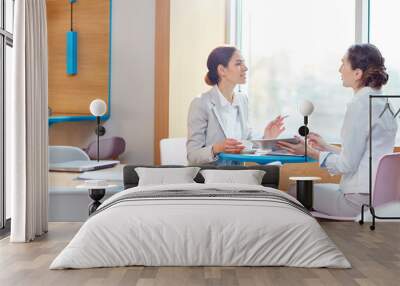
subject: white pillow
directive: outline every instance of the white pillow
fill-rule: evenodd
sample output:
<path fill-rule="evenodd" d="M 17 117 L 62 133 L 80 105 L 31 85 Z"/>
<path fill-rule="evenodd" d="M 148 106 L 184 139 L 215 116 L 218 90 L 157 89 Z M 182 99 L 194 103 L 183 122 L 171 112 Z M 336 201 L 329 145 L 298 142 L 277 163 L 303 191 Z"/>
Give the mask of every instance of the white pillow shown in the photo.
<path fill-rule="evenodd" d="M 199 167 L 194 167 L 172 168 L 154 168 L 138 167 L 134 169 L 138 173 L 139 179 L 138 186 L 155 185 L 174 184 L 195 183 L 193 179 L 195 178 L 200 169 Z"/>
<path fill-rule="evenodd" d="M 216 170 L 211 169 L 207 170 L 203 170 L 200 172 L 204 178 L 206 184 L 211 183 L 229 183 L 242 184 L 257 185 L 261 185 L 263 177 L 266 172 L 262 170 Z"/>

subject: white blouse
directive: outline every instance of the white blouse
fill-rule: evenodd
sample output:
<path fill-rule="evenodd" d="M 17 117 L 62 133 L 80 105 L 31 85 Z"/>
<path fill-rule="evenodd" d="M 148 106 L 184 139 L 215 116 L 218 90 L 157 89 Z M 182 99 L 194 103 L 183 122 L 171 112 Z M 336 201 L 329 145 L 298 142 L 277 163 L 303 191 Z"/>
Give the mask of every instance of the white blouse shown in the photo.
<path fill-rule="evenodd" d="M 238 140 L 242 140 L 242 128 L 240 119 L 239 114 L 239 105 L 236 94 L 234 95 L 232 104 L 227 100 L 220 91 L 217 86 L 217 89 L 221 106 L 220 111 L 221 118 L 227 138 L 232 138 Z"/>
<path fill-rule="evenodd" d="M 381 94 L 381 90 L 375 90 L 369 87 L 365 87 L 356 92 L 352 100 L 348 103 L 341 132 L 341 141 L 342 145 L 340 153 L 325 152 L 321 152 L 319 159 L 320 167 L 326 167 L 331 175 L 341 174 L 340 189 L 345 193 L 369 193 L 369 187 L 369 95 L 377 95 Z M 379 117 L 385 107 L 386 99 L 378 99 L 374 98 L 372 102 L 372 144 L 373 156 L 372 160 L 373 164 L 373 183 L 375 176 L 377 167 L 380 157 L 385 154 L 392 153 L 395 143 L 395 139 L 398 126 L 395 118 L 388 112 L 384 113 L 382 117 Z"/>

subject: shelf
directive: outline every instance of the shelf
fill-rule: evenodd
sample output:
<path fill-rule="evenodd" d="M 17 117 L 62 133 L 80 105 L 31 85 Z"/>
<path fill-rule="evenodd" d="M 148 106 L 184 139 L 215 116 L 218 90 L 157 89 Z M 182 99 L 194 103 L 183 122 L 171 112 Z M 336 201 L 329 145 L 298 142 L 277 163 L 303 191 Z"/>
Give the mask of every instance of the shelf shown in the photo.
<path fill-rule="evenodd" d="M 51 116 L 49 116 L 48 122 L 49 126 L 50 126 L 56 123 L 69 122 L 91 121 L 95 121 L 96 117 L 92 115 L 86 114 L 54 114 Z M 106 115 L 101 116 L 101 121 L 105 121 L 109 119 L 109 113 L 105 114 Z"/>

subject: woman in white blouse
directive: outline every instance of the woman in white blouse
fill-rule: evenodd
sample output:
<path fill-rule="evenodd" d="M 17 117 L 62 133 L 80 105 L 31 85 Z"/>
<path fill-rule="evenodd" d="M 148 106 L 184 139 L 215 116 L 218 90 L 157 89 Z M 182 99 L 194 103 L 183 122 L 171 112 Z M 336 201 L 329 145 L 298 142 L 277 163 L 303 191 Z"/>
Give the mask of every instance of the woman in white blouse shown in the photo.
<path fill-rule="evenodd" d="M 210 54 L 207 61 L 208 72 L 205 78 L 206 83 L 213 88 L 193 100 L 190 106 L 188 117 L 187 157 L 190 164 L 198 164 L 211 163 L 217 160 L 218 154 L 222 152 L 231 153 L 239 153 L 245 148 L 241 141 L 251 139 L 255 137 L 251 129 L 248 125 L 248 104 L 247 97 L 239 94 L 235 94 L 234 90 L 237 84 L 244 84 L 246 81 L 246 73 L 248 69 L 238 49 L 230 46 L 216 47 Z M 284 117 L 278 116 L 265 127 L 264 131 L 263 138 L 268 139 L 272 139 L 278 137 L 284 130 L 283 123 Z"/>
<path fill-rule="evenodd" d="M 360 213 L 361 205 L 368 202 L 369 182 L 369 95 L 380 95 L 382 86 L 389 80 L 384 63 L 384 59 L 379 51 L 374 45 L 368 44 L 352 45 L 343 58 L 340 72 L 344 87 L 351 87 L 354 91 L 354 96 L 348 104 L 341 132 L 341 148 L 330 145 L 319 135 L 311 132 L 309 136 L 310 147 L 309 156 L 319 161 L 320 166 L 326 168 L 331 175 L 340 174 L 341 178 L 340 185 L 332 184 L 315 184 L 314 189 L 314 197 L 313 208 L 320 212 L 335 216 L 355 216 Z M 396 120 L 390 112 L 381 114 L 385 107 L 386 99 L 373 100 L 372 113 L 373 178 L 375 177 L 377 164 L 382 155 L 393 152 L 397 128 Z M 280 142 L 283 148 L 295 154 L 304 154 L 304 141 L 296 145 Z"/>

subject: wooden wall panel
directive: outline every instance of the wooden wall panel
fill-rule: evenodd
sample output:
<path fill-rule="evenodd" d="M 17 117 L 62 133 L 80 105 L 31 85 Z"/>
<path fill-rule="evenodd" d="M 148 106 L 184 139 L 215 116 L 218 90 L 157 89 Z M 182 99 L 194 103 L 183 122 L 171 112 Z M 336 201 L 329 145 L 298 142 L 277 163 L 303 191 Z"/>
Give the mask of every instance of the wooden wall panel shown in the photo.
<path fill-rule="evenodd" d="M 73 21 L 74 30 L 78 32 L 78 71 L 77 75 L 70 76 L 66 74 L 66 32 L 70 30 L 70 3 L 66 0 L 47 0 L 47 15 L 48 37 L 49 59 L 49 105 L 53 111 L 53 115 L 62 114 L 90 114 L 89 109 L 89 104 L 93 99 L 100 98 L 108 102 L 109 66 L 109 42 L 110 4 L 109 0 L 85 0 L 77 1 L 74 5 Z"/>
<path fill-rule="evenodd" d="M 314 176 L 321 177 L 322 180 L 318 181 L 318 183 L 334 183 L 338 184 L 340 180 L 341 176 L 332 176 L 328 173 L 326 169 L 320 168 L 318 163 L 298 163 L 294 164 L 283 164 L 280 170 L 279 187 L 280 190 L 287 191 L 290 185 L 296 183 L 289 180 L 289 177 L 294 176 Z"/>
<path fill-rule="evenodd" d="M 160 152 L 159 147 L 161 139 L 169 137 L 169 69 L 170 61 L 169 63 L 170 53 L 170 0 L 156 0 L 156 8 L 155 55 L 155 123 L 154 146 L 154 164 L 160 164 Z"/>

